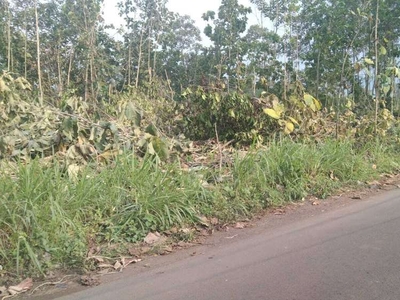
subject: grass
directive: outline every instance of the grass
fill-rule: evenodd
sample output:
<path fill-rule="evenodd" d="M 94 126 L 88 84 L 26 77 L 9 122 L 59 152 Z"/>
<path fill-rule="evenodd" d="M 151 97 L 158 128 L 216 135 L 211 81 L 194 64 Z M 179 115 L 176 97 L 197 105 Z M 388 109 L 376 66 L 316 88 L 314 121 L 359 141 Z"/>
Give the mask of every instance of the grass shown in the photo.
<path fill-rule="evenodd" d="M 183 171 L 175 164 L 160 166 L 151 159 L 139 160 L 129 155 L 120 157 L 113 165 L 99 172 L 88 166 L 78 180 L 71 180 L 60 165 L 45 167 L 35 160 L 28 164 L 3 164 L 0 174 L 0 264 L 4 271 L 17 276 L 39 275 L 55 268 L 85 268 L 88 249 L 94 245 L 104 244 L 133 243 L 140 241 L 151 231 L 163 232 L 174 227 L 194 226 L 200 223 L 200 216 L 217 217 L 222 221 L 227 222 L 250 216 L 266 208 L 301 199 L 310 194 L 323 198 L 333 193 L 340 188 L 376 178 L 382 173 L 394 173 L 400 170 L 400 150 L 397 144 L 372 142 L 359 147 L 349 141 L 327 141 L 323 143 L 296 143 L 284 140 L 269 145 L 266 149 L 252 152 L 244 158 L 235 160 L 232 166 L 223 170 L 227 179 L 217 184 L 206 187 L 203 182 L 204 174 Z M 11 168 L 17 176 L 11 176 L 3 171 Z M 216 170 L 206 170 L 216 178 L 220 175 Z"/>

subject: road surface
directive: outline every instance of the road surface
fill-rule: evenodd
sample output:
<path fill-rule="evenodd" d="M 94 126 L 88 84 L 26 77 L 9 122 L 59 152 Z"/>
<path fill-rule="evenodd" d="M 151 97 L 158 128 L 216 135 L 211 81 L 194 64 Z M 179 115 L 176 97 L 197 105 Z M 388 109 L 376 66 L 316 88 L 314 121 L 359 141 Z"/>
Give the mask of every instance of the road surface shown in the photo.
<path fill-rule="evenodd" d="M 272 228 L 258 228 L 257 234 L 241 234 L 231 237 L 227 243 L 222 243 L 213 247 L 203 247 L 202 252 L 192 256 L 186 251 L 175 253 L 174 261 L 149 268 L 145 271 L 134 274 L 125 273 L 123 278 L 59 298 L 61 300 L 129 300 L 168 300 L 177 299 L 200 300 L 250 300 L 254 299 L 289 300 L 373 300 L 400 300 L 400 190 L 392 190 L 366 200 L 359 200 L 352 204 L 324 213 L 312 216 Z"/>

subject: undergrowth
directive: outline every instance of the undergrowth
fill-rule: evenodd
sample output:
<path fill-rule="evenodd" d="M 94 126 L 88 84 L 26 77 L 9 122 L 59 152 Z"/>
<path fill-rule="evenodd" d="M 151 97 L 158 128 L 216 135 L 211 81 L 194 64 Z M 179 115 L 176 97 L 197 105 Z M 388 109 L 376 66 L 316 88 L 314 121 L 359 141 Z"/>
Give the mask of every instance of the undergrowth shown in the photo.
<path fill-rule="evenodd" d="M 20 276 L 45 274 L 49 269 L 84 268 L 88 249 L 94 245 L 133 243 L 139 242 L 150 232 L 164 232 L 174 227 L 195 226 L 200 224 L 203 216 L 219 218 L 224 223 L 250 216 L 266 208 L 300 200 L 308 195 L 324 198 L 340 188 L 376 178 L 383 173 L 394 173 L 399 171 L 400 152 L 397 143 L 371 142 L 360 146 L 348 141 L 328 141 L 321 143 L 296 143 L 288 140 L 272 143 L 264 149 L 250 152 L 243 158 L 236 158 L 232 165 L 221 170 L 206 170 L 217 176 L 225 175 L 222 181 L 205 184 L 203 171 L 183 171 L 178 164 L 160 165 L 152 159 L 138 159 L 132 155 L 120 156 L 113 165 L 100 171 L 88 167 L 77 180 L 70 179 L 63 168 L 56 163 L 50 167 L 43 166 L 34 160 L 28 164 L 3 163 L 0 174 L 0 264 L 4 272 Z M 10 176 L 11 169 L 15 176 Z"/>

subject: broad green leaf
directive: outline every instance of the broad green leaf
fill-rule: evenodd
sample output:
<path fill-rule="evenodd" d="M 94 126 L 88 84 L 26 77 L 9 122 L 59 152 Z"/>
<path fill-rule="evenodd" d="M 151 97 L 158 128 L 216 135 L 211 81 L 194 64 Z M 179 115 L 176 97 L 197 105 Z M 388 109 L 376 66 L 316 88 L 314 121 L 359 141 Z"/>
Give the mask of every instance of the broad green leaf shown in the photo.
<path fill-rule="evenodd" d="M 147 143 L 147 153 L 151 155 L 155 155 L 156 153 L 154 148 L 152 142 L 148 142 L 150 143 Z"/>
<path fill-rule="evenodd" d="M 385 95 L 387 95 L 389 92 L 391 87 L 387 85 L 382 88 L 382 89 Z"/>
<path fill-rule="evenodd" d="M 155 152 L 161 160 L 165 160 L 168 159 L 169 155 L 169 152 L 167 143 L 165 141 L 158 137 L 154 137 L 151 143 Z"/>
<path fill-rule="evenodd" d="M 275 119 L 280 119 L 281 116 L 273 109 L 267 109 L 269 108 L 265 109 L 264 108 L 264 113 L 265 113 L 269 116 Z"/>
<path fill-rule="evenodd" d="M 371 65 L 375 64 L 374 63 L 374 61 L 373 60 L 369 58 L 365 58 L 364 60 L 366 64 Z"/>
<path fill-rule="evenodd" d="M 311 95 L 306 93 L 305 95 L 304 93 L 304 100 L 307 105 L 307 106 L 311 107 L 314 103 L 314 97 Z"/>
<path fill-rule="evenodd" d="M 157 136 L 158 134 L 157 128 L 152 124 L 149 124 L 145 130 L 145 133 L 147 133 L 153 136 Z"/>
<path fill-rule="evenodd" d="M 381 46 L 380 49 L 380 54 L 382 55 L 386 55 L 387 53 L 387 51 L 385 47 L 383 46 Z"/>

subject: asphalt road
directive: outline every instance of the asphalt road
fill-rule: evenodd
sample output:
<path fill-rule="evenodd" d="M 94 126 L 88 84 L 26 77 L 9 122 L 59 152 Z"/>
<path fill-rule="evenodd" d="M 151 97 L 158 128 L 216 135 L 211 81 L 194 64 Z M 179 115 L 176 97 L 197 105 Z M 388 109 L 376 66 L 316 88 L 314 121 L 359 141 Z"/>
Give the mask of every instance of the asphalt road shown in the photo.
<path fill-rule="evenodd" d="M 99 300 L 122 300 L 126 299 L 167 300 L 177 299 L 200 300 L 222 300 L 235 299 L 248 300 L 257 299 L 286 300 L 371 300 L 400 300 L 400 190 L 394 190 L 367 200 L 362 200 L 351 205 L 274 228 L 234 239 L 228 243 L 206 249 L 204 253 L 193 256 L 183 254 L 173 262 L 162 265 L 134 275 L 127 274 L 124 278 L 60 298 L 64 300 L 94 299 Z"/>

